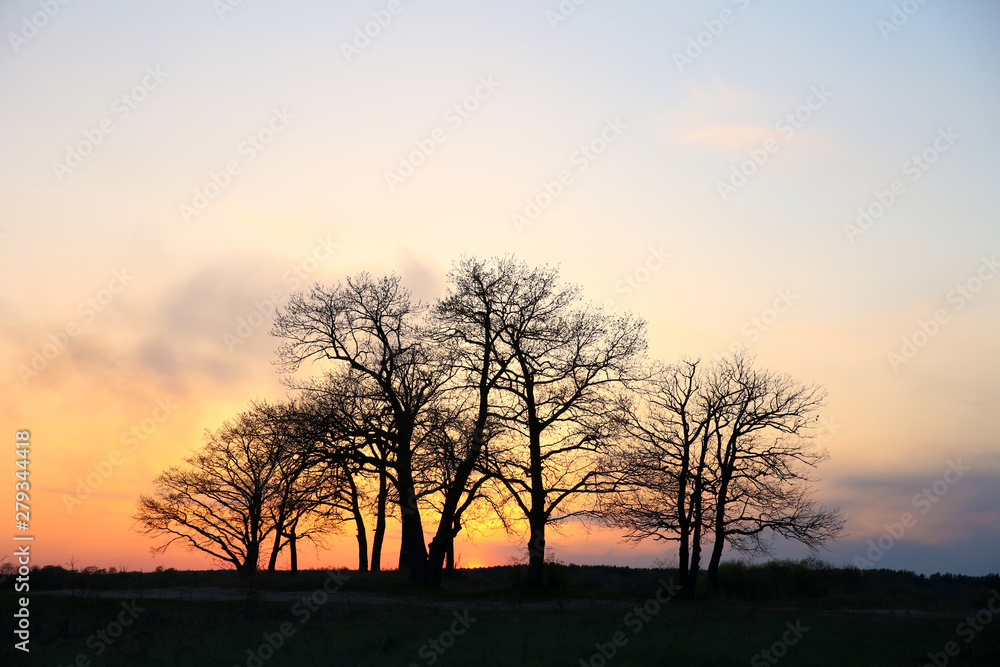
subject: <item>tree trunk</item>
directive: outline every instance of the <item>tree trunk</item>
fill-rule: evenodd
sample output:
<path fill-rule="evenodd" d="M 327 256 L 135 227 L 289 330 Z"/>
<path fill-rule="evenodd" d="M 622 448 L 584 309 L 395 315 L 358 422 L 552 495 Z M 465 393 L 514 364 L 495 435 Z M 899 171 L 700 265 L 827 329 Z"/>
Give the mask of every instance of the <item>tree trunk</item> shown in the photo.
<path fill-rule="evenodd" d="M 297 564 L 297 539 L 295 525 L 293 525 L 290 531 L 289 541 L 290 549 L 291 572 L 294 573 L 298 571 Z"/>
<path fill-rule="evenodd" d="M 409 448 L 410 434 L 401 432 L 396 460 L 396 474 L 400 507 L 401 533 L 399 568 L 409 571 L 409 582 L 424 584 L 428 583 L 427 574 L 428 553 L 425 545 L 421 518 L 417 502 L 415 486 L 412 475 L 412 454 Z"/>
<path fill-rule="evenodd" d="M 698 576 L 701 568 L 701 562 L 704 519 L 704 479 L 709 448 L 707 435 L 703 435 L 697 468 L 694 474 L 694 486 L 688 502 L 692 509 L 689 526 L 691 531 L 691 555 L 687 580 L 682 582 L 683 594 L 694 598 L 697 593 Z"/>
<path fill-rule="evenodd" d="M 428 558 L 430 582 L 436 586 L 440 584 L 442 571 L 454 572 L 454 541 L 461 529 L 461 515 L 468 503 L 456 512 L 452 525 L 452 529 L 442 535 L 439 524 L 439 534 L 432 539 L 428 554 Z"/>
<path fill-rule="evenodd" d="M 447 490 L 437 531 L 431 542 L 428 557 L 428 564 L 431 583 L 436 586 L 440 584 L 442 567 L 446 559 L 451 564 L 447 566 L 448 571 L 453 571 L 454 547 L 454 538 L 460 529 L 459 520 L 459 504 L 473 469 L 479 458 L 484 442 L 483 434 L 488 416 L 488 407 L 489 387 L 488 378 L 489 360 L 488 351 L 480 373 L 479 390 L 479 406 L 470 446 L 456 470 L 451 486 Z"/>
<path fill-rule="evenodd" d="M 252 579 L 257 571 L 260 552 L 262 511 L 263 504 L 261 491 L 257 490 L 253 494 L 247 509 L 249 517 L 249 531 L 246 555 L 243 565 L 241 575 L 247 579 Z"/>
<path fill-rule="evenodd" d="M 369 568 L 367 548 L 367 539 L 363 523 L 357 526 L 358 558 L 358 572 L 366 572 Z"/>
<path fill-rule="evenodd" d="M 531 532 L 528 544 L 529 560 L 526 582 L 531 587 L 541 587 L 545 586 L 544 567 L 545 541 L 545 520 L 534 517 L 528 519 Z"/>
<path fill-rule="evenodd" d="M 681 463 L 681 469 L 678 482 L 677 505 L 676 509 L 678 522 L 679 541 L 678 562 L 679 575 L 682 588 L 682 594 L 686 597 L 693 597 L 693 592 L 689 586 L 690 545 L 691 517 L 688 512 L 688 505 L 691 501 L 686 492 L 689 461 L 689 452 L 686 446 Z"/>
<path fill-rule="evenodd" d="M 526 411 L 529 440 L 529 469 L 531 502 L 528 519 L 530 534 L 528 545 L 529 559 L 526 582 L 529 586 L 539 588 L 545 585 L 544 569 L 545 547 L 545 528 L 548 518 L 545 511 L 545 503 L 546 497 L 542 472 L 541 439 L 541 426 L 538 421 L 536 404 L 534 398 L 534 384 L 533 380 L 522 359 L 525 376 Z"/>
<path fill-rule="evenodd" d="M 718 593 L 719 588 L 718 577 L 718 571 L 726 539 L 726 525 L 725 520 L 728 490 L 729 475 L 724 471 L 716 498 L 716 505 L 714 521 L 714 540 L 712 552 L 708 568 L 708 597 L 715 597 Z"/>
<path fill-rule="evenodd" d="M 403 483 L 400 492 L 401 534 L 400 556 L 399 567 L 408 571 L 410 581 L 416 583 L 426 583 L 427 554 L 419 511 L 417 507 L 415 490 L 412 483 Z"/>
<path fill-rule="evenodd" d="M 692 551 L 687 581 L 683 582 L 684 591 L 685 595 L 695 596 L 697 592 L 697 581 L 701 564 L 702 542 L 702 502 L 700 489 L 697 484 L 698 491 L 694 501 L 694 506 L 692 516 L 693 529 L 692 544 Z"/>
<path fill-rule="evenodd" d="M 281 541 L 282 536 L 280 528 L 276 532 L 274 543 L 272 547 L 267 570 L 268 574 L 273 574 L 276 569 L 276 564 L 279 553 L 282 546 Z"/>
<path fill-rule="evenodd" d="M 690 541 L 689 528 L 686 524 L 680 527 L 680 541 L 678 557 L 678 562 L 679 576 L 683 591 L 684 597 L 690 597 L 693 591 L 689 590 L 690 566 Z"/>
<path fill-rule="evenodd" d="M 246 580 L 252 580 L 257 572 L 259 553 L 259 544 L 252 543 L 248 545 L 247 554 L 245 559 L 239 571 L 240 576 Z"/>
<path fill-rule="evenodd" d="M 715 535 L 715 538 L 712 553 L 708 568 L 708 593 L 709 597 L 715 597 L 718 593 L 719 589 L 718 572 L 725 541 L 725 535 Z"/>
<path fill-rule="evenodd" d="M 371 563 L 371 571 L 380 571 L 381 567 L 381 553 L 386 527 L 386 520 L 388 489 L 388 480 L 385 472 L 381 471 L 379 475 L 379 491 L 376 500 L 376 523 L 373 536 Z"/>
<path fill-rule="evenodd" d="M 356 536 L 358 544 L 358 571 L 363 572 L 368 570 L 367 538 L 364 517 L 360 507 L 357 488 L 352 474 L 348 473 L 347 475 L 350 493 L 351 493 L 351 509 L 356 528 Z"/>

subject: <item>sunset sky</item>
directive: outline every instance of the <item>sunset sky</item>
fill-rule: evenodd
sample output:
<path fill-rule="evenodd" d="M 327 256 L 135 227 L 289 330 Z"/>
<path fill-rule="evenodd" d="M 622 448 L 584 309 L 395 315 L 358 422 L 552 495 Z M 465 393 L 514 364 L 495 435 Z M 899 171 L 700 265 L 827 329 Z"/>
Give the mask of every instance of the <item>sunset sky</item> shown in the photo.
<path fill-rule="evenodd" d="M 215 568 L 213 561 L 179 549 L 154 558 L 129 517 L 157 474 L 202 444 L 202 435 L 258 398 L 282 398 L 268 311 L 314 280 L 329 284 L 360 271 L 398 273 L 421 300 L 440 297 L 452 260 L 512 253 L 531 264 L 554 264 L 594 302 L 647 319 L 653 358 L 713 357 L 739 345 L 750 346 L 760 365 L 827 388 L 823 441 L 832 458 L 818 470 L 817 497 L 845 511 L 848 534 L 821 557 L 848 565 L 883 537 L 875 567 L 985 574 L 1000 564 L 1000 122 L 1000 5 L 990 0 L 672 3 L 598 0 L 467 2 L 388 0 L 369 2 L 194 0 L 144 3 L 11 0 L 0 5 L 0 221 L 2 421 L 9 442 L 18 428 L 32 431 L 31 502 L 36 564 Z M 548 540 L 563 562 L 650 565 L 674 558 L 674 544 L 619 545 L 617 532 L 571 529 Z M 457 544 L 463 564 L 504 563 L 524 552 L 521 540 L 482 532 Z M 325 551 L 305 550 L 304 566 L 357 564 L 349 530 Z M 897 541 L 883 535 L 907 511 L 917 520 Z M 93 488 L 80 481 L 103 468 L 109 475 Z M 782 545 L 778 555 L 800 557 L 806 550 Z M 384 561 L 395 563 L 397 542 L 388 541 Z"/>

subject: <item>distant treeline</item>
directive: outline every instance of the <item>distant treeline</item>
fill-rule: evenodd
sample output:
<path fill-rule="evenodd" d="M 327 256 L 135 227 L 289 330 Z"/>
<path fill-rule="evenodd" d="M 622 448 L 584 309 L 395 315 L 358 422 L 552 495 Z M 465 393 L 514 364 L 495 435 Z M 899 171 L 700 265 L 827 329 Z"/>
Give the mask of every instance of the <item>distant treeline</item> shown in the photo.
<path fill-rule="evenodd" d="M 993 590 L 1000 588 L 1000 574 L 977 576 L 938 573 L 930 575 L 886 569 L 862 570 L 852 566 L 838 567 L 810 558 L 799 561 L 777 560 L 752 564 L 739 561 L 723 562 L 719 569 L 724 599 L 754 603 L 821 600 L 826 607 L 855 608 L 886 608 L 963 609 L 980 607 Z M 89 567 L 74 571 L 57 565 L 32 568 L 32 591 L 73 590 L 84 596 L 88 591 L 182 587 L 239 587 L 246 584 L 234 570 L 182 570 L 158 568 L 154 573 Z M 635 568 L 624 566 L 548 563 L 551 595 L 579 598 L 618 598 L 641 597 L 655 590 L 660 580 L 676 578 L 679 570 L 668 568 Z M 526 565 L 507 565 L 456 571 L 454 584 L 448 588 L 456 595 L 491 593 L 502 597 L 523 589 Z M 416 589 L 405 587 L 406 572 L 391 570 L 378 573 L 352 573 L 344 590 L 414 593 Z M 257 583 L 263 588 L 279 590 L 308 590 L 317 586 L 327 574 L 322 570 L 306 570 L 295 573 L 281 571 Z M 13 577 L 9 577 L 0 584 L 5 591 L 13 591 Z M 702 586 L 708 585 L 703 572 Z"/>

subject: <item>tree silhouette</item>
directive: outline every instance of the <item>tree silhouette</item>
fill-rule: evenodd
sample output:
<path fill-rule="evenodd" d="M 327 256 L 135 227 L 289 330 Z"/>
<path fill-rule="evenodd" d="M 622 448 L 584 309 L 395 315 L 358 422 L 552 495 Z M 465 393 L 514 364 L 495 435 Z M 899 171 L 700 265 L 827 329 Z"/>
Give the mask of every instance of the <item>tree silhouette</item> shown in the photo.
<path fill-rule="evenodd" d="M 684 360 L 672 366 L 657 368 L 646 381 L 633 386 L 633 391 L 623 402 L 623 436 L 605 464 L 614 490 L 601 496 L 599 513 L 606 521 L 626 531 L 625 540 L 636 542 L 649 538 L 678 541 L 678 566 L 681 585 L 686 596 L 693 596 L 700 567 L 703 539 L 706 529 L 706 517 L 711 514 L 712 499 L 709 493 L 711 423 L 720 405 L 704 394 L 704 377 L 699 361 Z"/>
<path fill-rule="evenodd" d="M 312 539 L 334 528 L 335 518 L 321 510 L 331 492 L 329 474 L 313 467 L 307 451 L 289 423 L 289 407 L 259 403 L 213 432 L 206 433 L 206 444 L 193 455 L 184 459 L 186 466 L 171 466 L 154 480 L 156 491 L 153 496 L 141 496 L 135 517 L 143 534 L 167 537 L 167 541 L 155 547 L 154 553 L 161 553 L 176 542 L 232 564 L 243 577 L 250 578 L 256 573 L 268 539 L 273 536 L 271 564 L 285 545 L 294 545 L 297 539 Z"/>
<path fill-rule="evenodd" d="M 645 324 L 629 316 L 615 317 L 582 305 L 579 288 L 561 284 L 556 268 L 532 268 L 518 264 L 497 339 L 510 359 L 496 384 L 506 400 L 498 403 L 497 416 L 517 437 L 517 445 L 489 455 L 489 467 L 527 523 L 529 560 L 527 582 L 535 586 L 543 584 L 546 526 L 585 513 L 572 505 L 581 494 L 599 492 L 602 479 L 597 463 L 619 421 L 614 416 L 617 392 L 623 389 L 623 382 L 642 372 L 640 362 L 646 347 Z"/>
<path fill-rule="evenodd" d="M 427 557 L 414 470 L 414 455 L 430 429 L 423 419 L 428 405 L 438 394 L 449 376 L 448 368 L 434 362 L 432 349 L 426 344 L 421 331 L 423 309 L 412 304 L 409 293 L 401 286 L 397 275 L 374 280 L 367 274 L 361 274 L 331 288 L 316 285 L 307 293 L 295 293 L 275 322 L 273 333 L 283 340 L 277 355 L 282 369 L 292 374 L 307 360 L 328 360 L 348 370 L 338 376 L 338 380 L 353 383 L 358 397 L 371 404 L 370 414 L 379 414 L 379 422 L 354 424 L 358 429 L 334 431 L 333 440 L 339 442 L 342 436 L 375 438 L 390 450 L 393 480 L 398 496 L 401 526 L 400 567 L 408 570 L 412 580 L 425 580 Z M 341 424 L 332 421 L 329 425 L 337 429 L 344 429 L 352 421 L 345 418 Z"/>
<path fill-rule="evenodd" d="M 389 518 L 398 518 L 401 533 L 399 565 L 413 581 L 438 586 L 444 571 L 454 566 L 455 538 L 466 527 L 496 518 L 506 530 L 527 527 L 528 585 L 543 585 L 547 529 L 575 517 L 595 516 L 625 530 L 625 540 L 677 540 L 682 588 L 693 596 L 707 548 L 709 589 L 714 594 L 724 546 L 752 554 L 769 553 L 775 535 L 818 547 L 841 532 L 843 521 L 838 512 L 816 504 L 809 493 L 810 472 L 827 457 L 809 438 L 824 392 L 756 367 L 744 350 L 707 365 L 689 359 L 670 366 L 647 365 L 645 323 L 629 314 L 618 317 L 583 303 L 580 288 L 562 282 L 555 267 L 532 267 L 509 256 L 489 259 L 462 258 L 448 275 L 446 295 L 430 306 L 414 302 L 396 275 L 376 279 L 364 272 L 328 288 L 318 284 L 293 296 L 277 318 L 272 332 L 279 338 L 278 363 L 296 397 L 280 404 L 258 403 L 208 436 L 204 449 L 157 477 L 155 496 L 141 496 L 137 517 L 144 532 L 169 537 L 156 551 L 179 541 L 232 564 L 249 577 L 270 544 L 268 569 L 274 571 L 279 554 L 287 547 L 295 570 L 299 540 L 318 539 L 344 521 L 354 523 L 360 569 L 379 569 Z M 424 541 L 425 513 L 438 519 L 429 544 Z M 299 374 L 306 363 L 322 362 L 318 375 Z M 367 519 L 374 514 L 370 562 Z"/>
<path fill-rule="evenodd" d="M 446 361 L 457 371 L 445 397 L 451 401 L 446 410 L 451 413 L 442 423 L 462 426 L 453 437 L 445 427 L 437 441 L 438 466 L 443 478 L 438 529 L 430 544 L 429 561 L 432 581 L 438 584 L 445 561 L 454 562 L 454 537 L 461 529 L 463 513 L 478 499 L 488 499 L 484 484 L 490 477 L 482 464 L 491 435 L 491 427 L 497 426 L 491 403 L 498 399 L 495 388 L 514 358 L 508 349 L 503 349 L 501 341 L 502 332 L 511 311 L 523 270 L 509 258 L 488 263 L 472 258 L 457 263 L 448 277 L 447 295 L 434 305 L 432 339 L 445 350 Z"/>
<path fill-rule="evenodd" d="M 754 359 L 743 350 L 725 357 L 706 368 L 697 361 L 685 361 L 657 372 L 627 403 L 626 436 L 606 467 L 615 484 L 615 492 L 602 498 L 601 517 L 627 531 L 626 539 L 638 541 L 649 537 L 679 541 L 679 564 L 684 592 L 693 594 L 702 558 L 703 541 L 711 545 L 708 573 L 710 595 L 718 591 L 718 570 L 725 544 L 743 553 L 770 554 L 770 540 L 775 534 L 817 548 L 840 533 L 844 521 L 837 511 L 815 504 L 809 494 L 810 471 L 828 456 L 812 442 L 810 428 L 823 402 L 822 389 L 801 385 L 789 377 L 754 368 Z"/>
<path fill-rule="evenodd" d="M 709 379 L 711 396 L 721 404 L 712 421 L 713 450 L 716 467 L 714 485 L 713 547 L 708 569 L 710 594 L 718 591 L 718 570 L 725 543 L 744 553 L 770 554 L 769 537 L 775 535 L 798 541 L 814 549 L 840 534 L 845 520 L 835 511 L 812 502 L 809 487 L 811 469 L 828 458 L 828 454 L 811 440 L 811 430 L 825 395 L 819 387 L 802 385 L 790 377 L 754 368 L 754 358 L 745 352 L 737 352 L 721 359 L 712 369 Z"/>

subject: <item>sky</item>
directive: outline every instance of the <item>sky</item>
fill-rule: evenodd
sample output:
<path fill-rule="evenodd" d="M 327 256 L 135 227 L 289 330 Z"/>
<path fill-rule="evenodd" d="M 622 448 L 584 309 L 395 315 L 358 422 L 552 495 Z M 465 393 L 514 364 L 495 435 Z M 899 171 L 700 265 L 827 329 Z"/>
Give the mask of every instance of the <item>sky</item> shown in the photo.
<path fill-rule="evenodd" d="M 647 320 L 652 358 L 711 357 L 746 344 L 762 366 L 826 388 L 822 441 L 831 458 L 817 470 L 816 499 L 844 510 L 847 534 L 819 555 L 831 563 L 967 574 L 995 573 L 1000 559 L 1000 300 L 998 155 L 1000 151 L 1000 5 L 986 0 L 841 2 L 526 0 L 485 3 L 402 0 L 353 2 L 202 0 L 142 3 L 9 0 L 0 5 L 0 311 L 0 415 L 9 442 L 19 428 L 31 430 L 31 531 L 35 564 L 80 564 L 134 569 L 216 567 L 210 559 L 178 549 L 156 557 L 129 517 L 157 474 L 201 445 L 202 435 L 259 398 L 282 398 L 269 313 L 314 280 L 329 284 L 358 272 L 397 273 L 420 300 L 437 299 L 453 260 L 511 253 L 529 264 L 553 264 L 594 303 Z M 674 558 L 674 543 L 621 545 L 617 532 L 572 526 L 547 541 L 561 561 L 651 566 Z M 462 536 L 456 549 L 463 564 L 484 566 L 522 557 L 522 540 L 488 532 Z M 356 564 L 353 538 L 348 533 L 300 557 L 310 567 Z M 801 558 L 806 550 L 782 543 L 778 556 Z M 395 562 L 397 541 L 389 538 L 385 561 Z"/>

